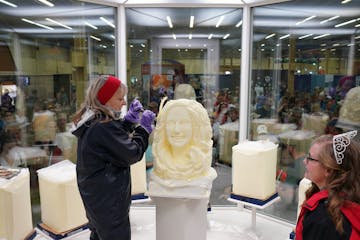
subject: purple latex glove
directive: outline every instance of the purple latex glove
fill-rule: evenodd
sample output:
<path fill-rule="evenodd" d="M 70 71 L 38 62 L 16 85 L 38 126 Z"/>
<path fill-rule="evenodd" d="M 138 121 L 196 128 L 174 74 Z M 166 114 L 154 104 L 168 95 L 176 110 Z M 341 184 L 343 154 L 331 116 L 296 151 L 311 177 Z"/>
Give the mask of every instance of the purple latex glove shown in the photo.
<path fill-rule="evenodd" d="M 140 114 L 143 110 L 143 107 L 139 100 L 135 99 L 134 99 L 130 105 L 128 112 L 125 115 L 124 119 L 130 122 L 135 123 L 139 123 L 140 121 Z"/>
<path fill-rule="evenodd" d="M 154 120 L 156 115 L 152 111 L 148 110 L 145 110 L 142 115 L 142 116 L 140 124 L 146 131 L 150 134 L 153 130 L 152 124 Z"/>

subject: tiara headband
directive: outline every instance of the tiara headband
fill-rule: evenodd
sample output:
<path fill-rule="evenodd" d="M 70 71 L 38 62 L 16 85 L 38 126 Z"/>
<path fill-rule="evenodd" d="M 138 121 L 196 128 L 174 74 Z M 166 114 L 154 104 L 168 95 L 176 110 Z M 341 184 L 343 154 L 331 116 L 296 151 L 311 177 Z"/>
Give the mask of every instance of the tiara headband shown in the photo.
<path fill-rule="evenodd" d="M 357 130 L 353 130 L 342 134 L 340 134 L 333 136 L 333 148 L 337 164 L 342 164 L 343 159 L 344 157 L 344 153 L 346 149 L 349 145 L 351 141 L 351 139 L 357 135 Z"/>

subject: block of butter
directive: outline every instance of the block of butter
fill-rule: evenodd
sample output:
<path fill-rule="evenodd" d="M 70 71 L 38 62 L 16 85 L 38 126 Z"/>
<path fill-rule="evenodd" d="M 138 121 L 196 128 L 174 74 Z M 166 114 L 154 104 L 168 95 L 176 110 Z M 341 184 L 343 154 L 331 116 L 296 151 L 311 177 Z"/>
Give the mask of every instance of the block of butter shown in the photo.
<path fill-rule="evenodd" d="M 24 239 L 33 229 L 30 194 L 30 176 L 28 168 L 16 169 L 11 169 L 1 168 L 0 181 L 0 239 L 17 240 Z"/>
<path fill-rule="evenodd" d="M 56 232 L 65 232 L 80 226 L 88 222 L 86 216 L 84 206 L 81 199 L 77 184 L 76 175 L 76 165 L 69 160 L 65 160 L 45 168 L 43 168 L 37 171 L 38 175 L 41 206 L 41 221 Z"/>

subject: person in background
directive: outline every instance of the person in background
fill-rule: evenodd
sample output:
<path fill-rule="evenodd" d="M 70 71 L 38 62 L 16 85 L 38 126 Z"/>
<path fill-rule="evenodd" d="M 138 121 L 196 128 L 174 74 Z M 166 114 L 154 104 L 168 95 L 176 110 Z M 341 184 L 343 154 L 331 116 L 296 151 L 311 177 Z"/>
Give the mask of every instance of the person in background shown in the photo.
<path fill-rule="evenodd" d="M 314 141 L 304 162 L 306 168 L 305 177 L 312 181 L 312 186 L 306 191 L 306 199 L 302 205 L 296 228 L 296 240 L 315 240 L 320 239 L 335 240 L 360 239 L 360 179 L 359 175 L 360 169 L 360 144 L 353 140 L 358 131 L 351 131 L 337 135 L 323 135 Z"/>
<path fill-rule="evenodd" d="M 76 165 L 78 187 L 84 204 L 91 232 L 90 240 L 112 240 L 116 239 L 131 240 L 131 232 L 129 218 L 129 212 L 131 201 L 131 188 L 130 165 L 140 161 L 148 145 L 148 138 L 153 129 L 152 123 L 156 115 L 149 110 L 144 110 L 142 104 L 136 99 L 132 102 L 124 118 L 120 118 L 120 110 L 126 103 L 124 98 L 127 92 L 126 86 L 118 79 L 112 76 L 101 76 L 89 86 L 85 100 L 80 109 L 74 116 L 72 133 L 78 138 L 77 159 L 77 167 Z"/>
<path fill-rule="evenodd" d="M 1 97 L 1 107 L 9 111 L 15 110 L 13 109 L 13 105 L 12 103 L 13 99 L 11 97 L 9 93 L 9 90 L 7 89 L 5 89 L 4 93 Z"/>

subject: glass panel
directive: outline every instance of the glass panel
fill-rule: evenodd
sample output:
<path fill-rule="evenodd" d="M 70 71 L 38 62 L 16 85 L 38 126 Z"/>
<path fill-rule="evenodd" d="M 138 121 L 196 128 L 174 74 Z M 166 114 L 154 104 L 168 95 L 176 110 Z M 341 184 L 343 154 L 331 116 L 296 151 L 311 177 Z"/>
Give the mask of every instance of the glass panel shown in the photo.
<path fill-rule="evenodd" d="M 360 54 L 359 33 L 360 1 L 349 1 L 345 5 L 338 1 L 319 1 L 297 0 L 278 4 L 254 8 L 253 48 L 251 86 L 251 114 L 252 118 L 249 131 L 251 139 L 262 139 L 266 138 L 279 143 L 279 157 L 277 167 L 278 189 L 282 201 L 270 208 L 266 212 L 294 222 L 296 221 L 298 202 L 298 190 L 299 182 L 303 177 L 305 169 L 303 161 L 313 139 L 322 134 L 334 134 L 351 129 L 358 128 L 360 124 L 360 112 L 354 110 L 353 105 L 347 105 L 343 104 L 348 91 L 352 88 L 360 84 L 359 58 Z M 350 110 L 353 114 L 343 114 Z M 339 126 L 340 122 L 348 124 Z"/>
<path fill-rule="evenodd" d="M 76 162 L 76 140 L 69 131 L 71 118 L 77 108 L 83 101 L 89 81 L 100 74 L 115 74 L 115 33 L 115 13 L 114 8 L 71 0 L 53 1 L 54 7 L 47 6 L 38 1 L 11 0 L 12 6 L 0 3 L 0 88 L 1 96 L 0 139 L 0 165 L 13 167 L 26 166 L 30 169 L 30 180 L 33 209 L 33 224 L 40 222 L 38 183 L 36 170 L 65 159 Z M 104 22 L 100 17 L 107 19 L 111 24 Z"/>
<path fill-rule="evenodd" d="M 220 205 L 230 204 L 227 200 L 231 187 L 231 147 L 238 142 L 238 122 L 241 42 L 241 30 L 242 10 L 235 8 L 126 8 L 128 47 L 128 70 L 129 102 L 136 97 L 142 100 L 143 105 L 157 112 L 162 97 L 166 96 L 172 100 L 179 84 L 188 84 L 195 90 L 195 99 L 204 105 L 213 121 L 214 138 L 213 165 L 221 177 L 214 180 L 210 203 Z M 150 146 L 146 154 L 147 166 L 151 170 L 153 160 Z M 194 26 L 190 27 L 190 16 L 194 16 Z M 172 24 L 170 28 L 167 16 Z"/>

